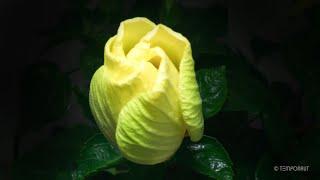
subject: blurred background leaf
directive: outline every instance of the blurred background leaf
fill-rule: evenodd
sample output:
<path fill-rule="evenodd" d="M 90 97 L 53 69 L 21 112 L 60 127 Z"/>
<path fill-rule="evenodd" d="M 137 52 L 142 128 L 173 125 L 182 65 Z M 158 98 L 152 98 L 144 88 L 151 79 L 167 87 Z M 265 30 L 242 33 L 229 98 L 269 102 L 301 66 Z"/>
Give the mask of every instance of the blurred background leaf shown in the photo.
<path fill-rule="evenodd" d="M 317 179 L 320 175 L 320 164 L 319 166 L 320 158 L 319 152 L 320 148 L 320 140 L 319 127 L 315 127 L 299 139 L 299 142 L 292 148 L 295 148 L 295 151 L 291 152 L 289 158 L 286 160 L 291 164 L 298 164 L 302 166 L 308 166 L 308 170 L 307 173 L 298 173 L 291 174 L 294 178 L 294 176 L 299 177 L 311 179 Z"/>
<path fill-rule="evenodd" d="M 93 42 L 94 43 L 88 43 L 88 47 L 82 52 L 80 62 L 80 70 L 83 72 L 85 80 L 89 83 L 93 75 L 98 68 L 103 65 L 104 61 L 103 56 L 103 50 L 104 46 L 102 45 L 99 46 L 97 43 Z"/>
<path fill-rule="evenodd" d="M 223 46 L 219 45 L 218 38 L 226 37 L 227 29 L 227 11 L 224 7 L 216 6 L 213 7 L 209 7 L 205 9 L 183 9 L 182 17 L 181 20 L 177 20 L 177 25 L 172 27 L 176 31 L 181 33 L 188 38 L 192 46 L 193 54 L 196 63 L 201 63 L 205 61 L 198 56 L 208 54 L 214 55 L 219 54 L 224 50 Z"/>
<path fill-rule="evenodd" d="M 283 166 L 280 164 L 275 162 L 270 154 L 264 154 L 260 159 L 257 165 L 255 173 L 255 179 L 258 180 L 263 180 L 272 179 L 277 180 L 284 179 L 288 179 L 283 173 L 282 174 L 278 168 L 281 168 L 278 166 Z"/>
<path fill-rule="evenodd" d="M 159 22 L 159 13 L 162 3 L 161 1 L 156 1 L 140 0 L 136 0 L 131 10 L 128 14 L 128 18 L 133 17 L 146 17 L 152 21 L 155 22 Z"/>
<path fill-rule="evenodd" d="M 51 63 L 47 62 L 42 62 L 44 63 L 34 64 L 29 66 L 25 69 L 24 74 L 22 79 L 21 96 L 21 110 L 22 112 L 19 132 L 22 133 L 31 130 L 38 130 L 45 125 L 51 121 L 55 121 L 62 117 L 67 111 L 69 104 L 70 97 L 71 93 L 71 83 L 69 77 L 65 73 L 60 70 L 56 64 Z"/>
<path fill-rule="evenodd" d="M 82 113 L 89 121 L 91 124 L 96 125 L 94 119 L 93 115 L 92 115 L 89 103 L 89 91 L 83 90 L 76 86 L 74 86 L 73 89 L 73 91 L 77 99 L 77 101 L 81 107 Z"/>
<path fill-rule="evenodd" d="M 90 137 L 98 132 L 98 130 L 85 126 L 77 126 L 71 128 L 61 129 L 57 129 L 55 135 L 51 138 L 40 144 L 31 151 L 24 154 L 15 162 L 13 174 L 15 179 L 49 179 L 57 179 L 63 177 L 62 179 L 72 179 L 71 173 L 76 166 L 75 161 L 79 154 L 79 152 L 83 145 L 87 140 Z"/>

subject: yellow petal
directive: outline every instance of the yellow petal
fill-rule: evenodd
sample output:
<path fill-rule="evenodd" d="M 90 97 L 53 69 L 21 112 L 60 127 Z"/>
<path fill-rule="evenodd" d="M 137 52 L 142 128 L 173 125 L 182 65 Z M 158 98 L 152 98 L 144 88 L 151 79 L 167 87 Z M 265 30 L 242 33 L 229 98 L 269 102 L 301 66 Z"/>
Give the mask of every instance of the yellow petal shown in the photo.
<path fill-rule="evenodd" d="M 144 18 L 133 18 L 135 19 L 124 21 L 122 24 L 122 28 L 118 28 L 121 36 L 117 35 L 109 39 L 105 47 L 105 65 L 99 68 L 94 75 L 91 81 L 90 90 L 90 106 L 95 119 L 98 125 L 107 138 L 112 142 L 114 142 L 115 131 L 118 117 L 120 111 L 124 105 L 139 94 L 151 89 L 152 89 L 154 83 L 157 75 L 157 69 L 149 62 L 138 63 L 126 61 L 126 58 L 116 53 L 112 52 L 112 50 L 116 44 L 115 41 L 119 41 L 123 35 L 129 33 L 136 33 L 131 30 L 141 25 L 143 31 L 143 26 L 151 26 L 154 24 Z M 135 36 L 139 39 L 139 34 Z M 120 43 L 122 49 L 122 40 Z M 148 30 L 148 27 L 144 28 Z"/>
<path fill-rule="evenodd" d="M 113 117 L 117 120 L 119 113 L 123 107 L 125 105 L 133 98 L 140 94 L 149 90 L 153 87 L 157 72 L 154 66 L 149 63 L 145 62 L 140 64 L 135 68 L 124 63 L 119 64 L 117 71 L 107 71 L 107 75 L 109 76 L 108 81 L 106 87 L 106 94 L 108 98 L 108 102 L 113 105 L 110 107 Z M 130 69 L 130 73 L 126 73 L 127 69 Z"/>
<path fill-rule="evenodd" d="M 135 44 L 147 33 L 152 30 L 155 26 L 155 24 L 146 18 L 139 17 L 126 20 L 122 22 L 121 23 L 119 27 L 115 41 L 112 49 L 112 53 L 118 56 L 120 56 L 125 57 L 126 55 Z"/>
<path fill-rule="evenodd" d="M 123 106 L 133 98 L 140 94 L 149 90 L 153 87 L 157 74 L 157 70 L 151 63 L 147 62 L 139 62 L 130 61 L 123 57 L 119 55 L 113 53 L 112 50 L 116 43 L 118 35 L 109 39 L 105 47 L 105 55 L 106 77 L 107 75 L 106 82 L 105 91 L 108 103 L 111 105 L 110 108 L 113 118 L 117 121 L 119 113 Z M 122 23 L 122 26 L 128 25 L 132 25 L 136 23 L 140 24 L 145 21 L 139 21 L 139 19 L 145 20 L 142 18 L 134 18 L 137 20 L 129 20 Z M 119 27 L 120 34 L 124 32 Z"/>
<path fill-rule="evenodd" d="M 188 133 L 190 136 L 192 141 L 197 141 L 201 139 L 203 135 L 204 124 L 203 120 L 202 107 L 202 103 L 198 85 L 196 79 L 194 67 L 194 62 L 192 57 L 191 48 L 189 43 L 185 51 L 180 63 L 179 84 L 180 99 L 183 118 L 187 126 Z"/>
<path fill-rule="evenodd" d="M 187 126 L 188 133 L 190 136 L 192 141 L 196 141 L 200 140 L 203 134 L 203 123 L 202 104 L 200 95 L 199 90 L 195 76 L 194 63 L 191 50 L 191 46 L 188 40 L 182 35 L 165 26 L 160 24 L 150 32 L 143 37 L 141 41 L 146 43 L 150 43 L 150 47 L 159 47 L 164 50 L 179 72 L 179 88 L 180 104 L 183 118 Z"/>
<path fill-rule="evenodd" d="M 161 24 L 159 24 L 159 25 L 143 37 L 141 41 L 142 41 L 150 43 L 150 47 L 159 47 L 164 50 L 177 69 L 179 69 L 179 67 L 180 61 L 183 55 L 186 45 L 186 38 L 184 37 L 179 33 L 175 32 L 171 29 Z"/>
<path fill-rule="evenodd" d="M 124 156 L 131 161 L 142 164 L 154 164 L 162 162 L 170 158 L 174 154 L 181 144 L 185 131 L 185 126 L 181 118 L 181 114 L 179 106 L 179 101 L 177 93 L 178 82 L 170 79 L 178 79 L 178 72 L 172 63 L 165 56 L 164 52 L 157 48 L 161 61 L 156 83 L 153 89 L 146 93 L 141 94 L 129 102 L 122 110 L 119 116 L 116 137 L 118 146 Z"/>
<path fill-rule="evenodd" d="M 106 87 L 106 83 L 107 83 L 105 74 L 106 68 L 105 66 L 101 66 L 95 73 L 91 81 L 90 87 L 89 98 L 89 102 L 92 113 L 99 127 L 109 141 L 115 143 L 115 135 L 116 121 L 112 117 L 111 111 L 109 107 L 110 107 L 107 101 Z"/>

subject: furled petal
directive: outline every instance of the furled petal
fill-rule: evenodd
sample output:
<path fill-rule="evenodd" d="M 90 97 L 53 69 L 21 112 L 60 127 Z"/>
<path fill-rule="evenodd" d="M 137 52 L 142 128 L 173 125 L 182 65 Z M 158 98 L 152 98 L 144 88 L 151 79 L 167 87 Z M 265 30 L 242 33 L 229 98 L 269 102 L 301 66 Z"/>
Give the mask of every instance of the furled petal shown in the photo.
<path fill-rule="evenodd" d="M 173 79 L 178 79 L 178 71 L 168 59 L 163 51 L 159 48 L 157 48 L 158 56 L 161 60 L 156 83 L 153 89 L 136 97 L 127 104 L 122 110 L 119 116 L 117 129 L 116 132 L 116 138 L 118 146 L 125 157 L 134 162 L 142 164 L 154 164 L 162 162 L 170 158 L 174 154 L 181 144 L 185 131 L 185 126 L 181 118 L 178 95 L 178 82 Z"/>
<path fill-rule="evenodd" d="M 192 56 L 191 47 L 189 41 L 183 36 L 179 33 L 175 32 L 171 29 L 165 26 L 160 24 L 150 32 L 143 37 L 141 41 L 149 43 L 151 47 L 159 47 L 164 50 L 179 71 L 179 88 L 180 104 L 183 118 L 187 126 L 188 133 L 190 136 L 192 141 L 196 141 L 200 140 L 203 134 L 203 119 L 201 99 L 200 95 L 199 90 L 195 76 L 194 63 Z"/>
<path fill-rule="evenodd" d="M 156 78 L 157 74 L 157 70 L 151 63 L 147 62 L 141 63 L 135 68 L 124 63 L 119 63 L 118 66 L 117 71 L 110 71 L 107 66 L 104 65 L 99 68 L 94 75 L 91 81 L 90 90 L 90 106 L 93 113 L 96 121 L 99 126 L 105 134 L 106 137 L 112 141 L 114 141 L 115 127 L 116 129 L 119 114 L 122 108 L 133 98 L 144 92 L 148 91 L 153 88 Z"/>
<path fill-rule="evenodd" d="M 105 74 L 106 68 L 105 66 L 101 66 L 95 73 L 91 81 L 90 87 L 89 100 L 91 111 L 99 127 L 109 141 L 115 143 L 115 137 L 116 122 L 114 118 L 112 118 L 111 110 L 110 109 L 107 101 L 106 86 L 106 78 Z"/>
<path fill-rule="evenodd" d="M 107 78 L 106 79 L 105 91 L 104 92 L 106 95 L 110 110 L 111 110 L 112 118 L 117 121 L 119 113 L 124 105 L 139 94 L 145 92 L 153 87 L 157 74 L 157 69 L 149 62 L 136 62 L 128 60 L 127 59 L 124 54 L 126 48 L 131 49 L 133 44 L 141 38 L 146 32 L 152 28 L 154 24 L 150 21 L 145 18 L 132 18 L 134 19 L 127 20 L 121 23 L 117 35 L 109 39 L 105 47 L 105 63 L 106 69 L 105 73 Z M 136 30 L 139 26 L 142 30 Z"/>
<path fill-rule="evenodd" d="M 126 63 L 119 63 L 117 69 L 110 71 L 107 67 L 106 74 L 108 76 L 107 81 L 105 88 L 105 93 L 108 98 L 107 100 L 111 106 L 110 108 L 114 119 L 118 119 L 118 116 L 121 110 L 130 100 L 138 95 L 147 91 L 151 89 L 154 85 L 157 73 L 157 69 L 149 62 L 145 62 L 134 66 L 131 66 Z"/>
<path fill-rule="evenodd" d="M 180 102 L 182 113 L 183 118 L 187 125 L 187 129 L 192 141 L 196 141 L 200 140 L 203 135 L 203 130 L 204 126 L 202 110 L 202 103 L 198 85 L 196 79 L 194 67 L 194 62 L 192 57 L 191 48 L 189 43 L 185 51 L 180 63 L 180 70 L 179 77 L 180 75 L 179 82 Z"/>
<path fill-rule="evenodd" d="M 179 69 L 179 65 L 185 49 L 187 40 L 179 33 L 175 32 L 169 28 L 161 24 L 160 24 L 150 32 L 143 37 L 141 41 L 150 43 L 151 48 L 152 47 L 159 47 L 164 50 L 177 69 Z"/>
<path fill-rule="evenodd" d="M 118 29 L 117 36 L 116 34 L 115 40 L 112 46 L 111 52 L 116 56 L 123 58 L 126 56 L 126 55 L 143 36 L 150 31 L 155 27 L 155 24 L 146 18 L 138 17 L 126 20 L 122 22 L 121 23 Z"/>

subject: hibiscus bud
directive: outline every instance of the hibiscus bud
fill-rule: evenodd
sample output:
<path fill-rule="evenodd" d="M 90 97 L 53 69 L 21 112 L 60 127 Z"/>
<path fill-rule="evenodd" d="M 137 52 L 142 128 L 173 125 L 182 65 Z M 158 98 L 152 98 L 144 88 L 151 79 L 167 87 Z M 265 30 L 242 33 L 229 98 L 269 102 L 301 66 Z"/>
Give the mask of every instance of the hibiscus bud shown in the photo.
<path fill-rule="evenodd" d="M 199 141 L 203 134 L 203 120 L 201 99 L 196 79 L 190 43 L 184 36 L 161 24 L 157 25 L 145 18 L 138 17 L 121 22 L 117 34 L 107 41 L 104 52 L 104 64 L 95 73 L 91 81 L 90 90 L 90 105 L 92 112 L 99 127 L 108 140 L 118 147 L 125 158 L 140 164 L 157 164 L 169 159 L 178 149 L 186 133 L 190 136 L 192 141 Z"/>

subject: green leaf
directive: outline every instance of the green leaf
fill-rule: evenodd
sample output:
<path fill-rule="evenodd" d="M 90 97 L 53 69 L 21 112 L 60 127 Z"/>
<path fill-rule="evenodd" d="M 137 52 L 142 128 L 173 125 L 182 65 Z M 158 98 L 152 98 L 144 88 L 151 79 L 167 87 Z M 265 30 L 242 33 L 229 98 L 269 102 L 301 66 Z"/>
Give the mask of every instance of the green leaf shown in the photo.
<path fill-rule="evenodd" d="M 51 121 L 57 120 L 63 116 L 68 109 L 71 92 L 71 84 L 69 79 L 67 75 L 63 72 L 61 72 L 57 65 L 52 63 L 46 62 L 44 63 L 34 64 L 27 67 L 23 75 L 21 91 L 22 95 L 21 97 L 22 105 L 21 109 L 22 111 L 22 120 L 19 131 L 23 131 L 34 130 L 38 129 L 44 125 Z"/>
<path fill-rule="evenodd" d="M 205 69 L 199 70 L 196 75 L 199 87 L 202 100 L 203 110 L 204 117 L 207 118 L 214 116 L 215 114 L 219 112 L 223 105 L 226 99 L 227 95 L 227 84 L 225 67 L 223 66 L 218 68 Z"/>
<path fill-rule="evenodd" d="M 232 168 L 233 164 L 228 154 L 222 145 L 214 138 L 208 136 L 204 136 L 199 142 L 194 143 L 189 140 L 185 140 L 180 149 L 177 155 L 177 160 L 179 164 L 187 166 L 200 173 L 219 180 L 229 180 L 233 179 L 233 172 Z"/>
<path fill-rule="evenodd" d="M 58 179 L 71 179 L 71 174 L 75 166 L 75 160 L 78 156 L 80 150 L 85 141 L 94 134 L 98 133 L 98 130 L 85 126 L 76 126 L 76 127 L 64 129 L 57 132 L 53 137 L 48 139 L 44 142 L 35 147 L 31 152 L 27 152 L 20 157 L 14 163 L 13 177 L 18 180 L 23 179 L 23 180 L 28 179 L 40 179 L 38 180 L 44 179 L 49 180 Z"/>
<path fill-rule="evenodd" d="M 119 164 L 123 159 L 123 158 L 118 150 L 106 140 L 106 138 L 100 133 L 91 137 L 84 145 L 81 151 L 80 150 L 80 155 L 77 161 L 77 168 L 75 172 L 73 173 L 73 177 L 77 179 L 84 179 L 84 178 L 96 173 L 100 171 L 104 171 Z"/>

